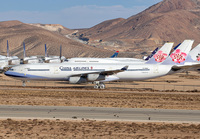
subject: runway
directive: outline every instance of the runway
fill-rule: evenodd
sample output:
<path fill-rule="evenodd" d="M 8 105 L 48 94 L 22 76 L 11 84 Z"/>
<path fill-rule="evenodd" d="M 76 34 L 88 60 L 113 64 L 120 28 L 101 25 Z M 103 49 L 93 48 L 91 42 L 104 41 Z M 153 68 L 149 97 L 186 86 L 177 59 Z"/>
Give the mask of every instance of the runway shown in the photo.
<path fill-rule="evenodd" d="M 147 109 L 125 108 L 111 108 L 89 107 L 77 107 L 55 106 L 23 106 L 17 105 L 19 106 L 9 105 L 0 105 L 0 118 L 8 118 L 29 119 L 33 119 L 31 118 L 40 119 L 82 119 L 99 120 L 103 120 L 130 121 L 158 121 L 179 122 L 200 122 L 200 110 L 178 110 L 156 109 Z"/>

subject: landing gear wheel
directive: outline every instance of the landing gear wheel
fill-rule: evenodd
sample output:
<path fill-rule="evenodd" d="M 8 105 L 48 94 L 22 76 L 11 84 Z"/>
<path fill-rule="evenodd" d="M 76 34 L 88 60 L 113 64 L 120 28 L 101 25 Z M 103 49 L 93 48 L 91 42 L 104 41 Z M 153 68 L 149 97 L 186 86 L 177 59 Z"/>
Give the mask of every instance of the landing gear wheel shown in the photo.
<path fill-rule="evenodd" d="M 96 85 L 95 84 L 94 89 L 98 89 L 99 87 L 100 86 Z"/>
<path fill-rule="evenodd" d="M 105 89 L 105 84 L 101 82 L 98 81 L 93 83 L 95 83 L 94 89 Z"/>
<path fill-rule="evenodd" d="M 102 82 L 99 86 L 100 89 L 105 89 L 105 84 L 103 83 Z"/>

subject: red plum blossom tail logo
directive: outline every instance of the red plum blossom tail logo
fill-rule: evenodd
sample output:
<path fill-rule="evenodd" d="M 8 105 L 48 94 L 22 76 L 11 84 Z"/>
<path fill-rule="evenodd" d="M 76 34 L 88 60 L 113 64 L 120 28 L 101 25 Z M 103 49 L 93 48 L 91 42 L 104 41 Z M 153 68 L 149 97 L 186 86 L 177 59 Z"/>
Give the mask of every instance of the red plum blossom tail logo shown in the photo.
<path fill-rule="evenodd" d="M 185 53 L 180 51 L 182 50 L 178 49 L 176 51 L 170 55 L 171 59 L 172 57 L 172 61 L 174 61 L 176 63 L 180 63 L 184 61 L 185 61 L 185 57 L 188 55 Z"/>
<path fill-rule="evenodd" d="M 197 59 L 197 61 L 200 61 L 200 54 L 198 54 Z"/>
<path fill-rule="evenodd" d="M 159 62 L 163 62 L 167 57 L 168 56 L 165 52 L 164 54 L 163 51 L 158 51 L 157 54 L 154 55 L 155 61 Z"/>

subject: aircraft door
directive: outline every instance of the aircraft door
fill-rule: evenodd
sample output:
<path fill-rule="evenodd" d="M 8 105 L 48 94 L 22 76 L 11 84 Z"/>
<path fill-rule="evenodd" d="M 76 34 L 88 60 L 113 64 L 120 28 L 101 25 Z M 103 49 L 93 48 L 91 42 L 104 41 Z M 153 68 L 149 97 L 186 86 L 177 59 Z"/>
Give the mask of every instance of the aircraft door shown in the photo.
<path fill-rule="evenodd" d="M 159 73 L 159 70 L 157 65 L 154 65 L 153 68 L 153 72 L 155 73 Z"/>
<path fill-rule="evenodd" d="M 59 72 L 59 71 L 58 67 L 54 67 L 54 74 L 58 74 Z"/>

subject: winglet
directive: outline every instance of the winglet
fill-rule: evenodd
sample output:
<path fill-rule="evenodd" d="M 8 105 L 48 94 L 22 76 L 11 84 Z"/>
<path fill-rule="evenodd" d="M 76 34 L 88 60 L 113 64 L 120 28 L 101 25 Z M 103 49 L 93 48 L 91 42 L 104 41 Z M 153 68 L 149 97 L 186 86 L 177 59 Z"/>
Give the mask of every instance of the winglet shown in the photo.
<path fill-rule="evenodd" d="M 62 53 L 62 45 L 60 45 L 60 59 L 61 61 Z"/>
<path fill-rule="evenodd" d="M 26 56 L 26 52 L 25 47 L 25 43 L 23 41 L 23 45 L 24 55 L 24 59 Z"/>
<path fill-rule="evenodd" d="M 168 57 L 174 43 L 170 42 L 168 42 L 164 44 L 156 53 L 157 54 L 152 55 L 154 56 L 150 58 L 149 61 L 146 62 L 146 64 L 157 64 L 162 62 Z"/>
<path fill-rule="evenodd" d="M 186 59 L 192 47 L 192 45 L 194 41 L 195 40 L 184 40 L 183 44 L 182 42 L 181 44 L 177 49 L 173 51 L 171 55 L 161 64 L 165 65 L 184 65 Z"/>
<path fill-rule="evenodd" d="M 46 44 L 45 45 L 45 57 L 48 57 Z"/>
<path fill-rule="evenodd" d="M 118 56 L 119 51 L 117 51 L 109 58 L 114 58 Z"/>
<path fill-rule="evenodd" d="M 128 66 L 126 66 L 121 69 L 123 71 L 124 71 L 128 69 Z"/>
<path fill-rule="evenodd" d="M 7 39 L 7 57 L 9 57 L 9 44 Z"/>

